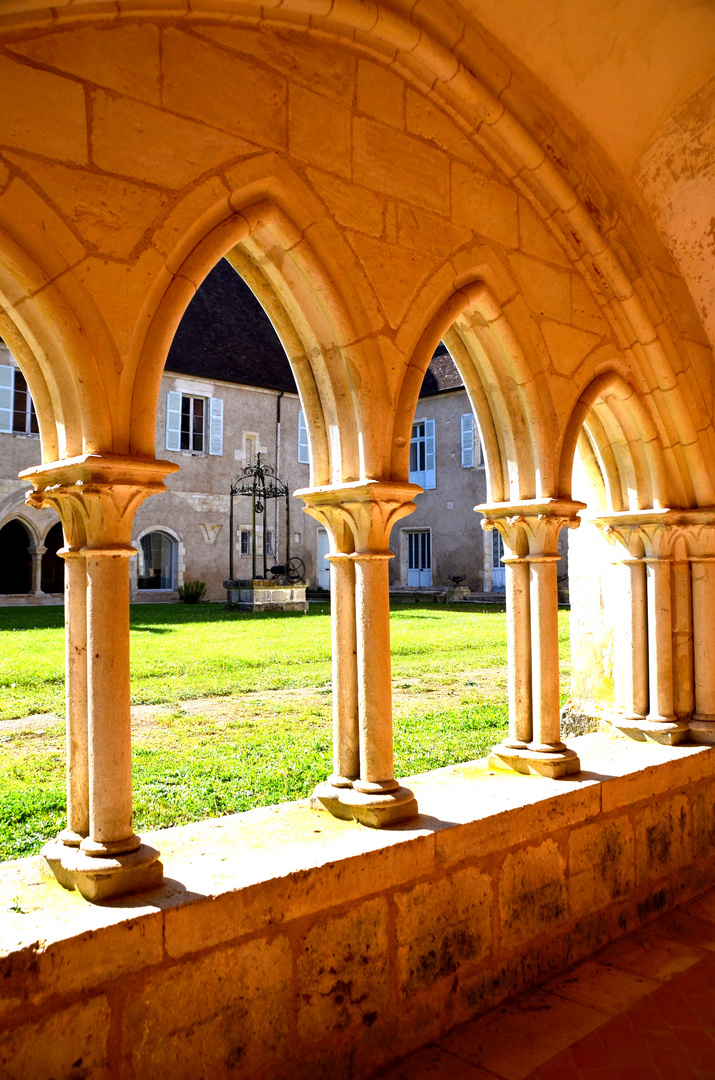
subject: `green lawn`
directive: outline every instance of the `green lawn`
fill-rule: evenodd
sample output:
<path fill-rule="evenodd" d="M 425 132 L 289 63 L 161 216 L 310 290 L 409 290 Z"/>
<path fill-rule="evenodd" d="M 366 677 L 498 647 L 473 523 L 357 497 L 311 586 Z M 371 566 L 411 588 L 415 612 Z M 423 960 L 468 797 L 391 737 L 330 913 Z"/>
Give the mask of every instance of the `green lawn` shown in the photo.
<path fill-rule="evenodd" d="M 230 615 L 219 605 L 138 605 L 132 608 L 132 702 L 146 707 L 135 720 L 134 749 L 135 828 L 143 831 L 305 796 L 330 770 L 331 746 L 330 697 L 330 622 L 327 606 L 313 606 L 307 615 Z M 397 605 L 391 614 L 396 775 L 405 775 L 484 755 L 506 727 L 504 610 Z M 60 717 L 64 709 L 62 609 L 0 609 L 0 688 L 0 859 L 32 854 L 64 824 L 64 730 Z M 563 662 L 568 663 L 568 613 L 560 612 Z M 40 713 L 56 713 L 58 717 L 23 725 L 13 719 Z"/>

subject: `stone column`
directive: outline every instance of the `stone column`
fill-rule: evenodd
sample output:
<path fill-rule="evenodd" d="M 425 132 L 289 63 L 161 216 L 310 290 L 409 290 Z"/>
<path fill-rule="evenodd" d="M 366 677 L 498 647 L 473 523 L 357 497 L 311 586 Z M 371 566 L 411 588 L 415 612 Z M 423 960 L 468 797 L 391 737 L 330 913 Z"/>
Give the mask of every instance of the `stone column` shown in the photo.
<path fill-rule="evenodd" d="M 625 599 L 624 623 L 626 632 L 623 653 L 619 658 L 623 673 L 624 713 L 627 720 L 643 720 L 648 712 L 648 640 L 646 564 L 642 558 L 623 559 L 623 565 L 628 575 L 628 587 Z"/>
<path fill-rule="evenodd" d="M 693 623 L 694 689 L 695 708 L 690 727 L 690 737 L 696 741 L 715 745 L 715 556 L 693 557 L 691 561 Z"/>
<path fill-rule="evenodd" d="M 664 557 L 650 557 L 645 560 L 647 569 L 648 630 L 649 680 L 649 710 L 647 718 L 650 722 L 671 724 L 675 722 L 673 690 L 673 637 L 671 583 L 671 559 Z"/>
<path fill-rule="evenodd" d="M 42 557 L 46 552 L 47 548 L 41 545 L 37 545 L 31 550 L 32 564 L 32 591 L 35 596 L 43 596 L 44 594 L 41 585 L 42 563 Z"/>
<path fill-rule="evenodd" d="M 530 500 L 518 503 L 485 505 L 474 508 L 486 515 L 481 525 L 487 530 L 498 529 L 509 553 L 503 561 L 507 569 L 507 609 L 509 704 L 509 735 L 493 752 L 489 763 L 494 767 L 508 767 L 524 773 L 532 772 L 554 778 L 580 771 L 580 763 L 576 753 L 561 742 L 558 643 L 558 590 L 557 586 L 558 538 L 561 527 L 578 527 L 577 512 L 585 505 L 567 500 Z"/>
<path fill-rule="evenodd" d="M 566 747 L 560 737 L 560 703 L 558 637 L 558 598 L 557 571 L 558 555 L 541 555 L 529 558 L 532 661 L 532 705 L 533 733 L 530 749 L 536 752 L 550 754 L 565 751 Z"/>
<path fill-rule="evenodd" d="M 87 683 L 88 670 L 87 647 L 87 586 L 86 561 L 83 553 L 66 547 L 59 552 L 65 563 L 65 676 L 67 767 L 67 827 L 58 838 L 68 846 L 77 847 L 89 833 L 89 780 Z"/>
<path fill-rule="evenodd" d="M 348 545 L 354 549 L 348 557 L 353 567 L 352 597 L 354 606 L 354 637 L 347 627 L 350 588 L 347 571 L 341 574 L 340 615 L 336 607 L 333 625 L 333 644 L 340 657 L 333 656 L 334 672 L 348 673 L 342 683 L 334 683 L 334 695 L 346 692 L 345 702 L 334 702 L 334 722 L 342 747 L 334 752 L 334 760 L 343 762 L 343 749 L 354 769 L 352 674 L 354 670 L 357 691 L 358 769 L 353 778 L 340 774 L 341 787 L 332 778 L 314 791 L 314 801 L 339 817 L 350 817 L 377 828 L 418 814 L 413 794 L 394 778 L 389 619 L 389 536 L 393 523 L 414 510 L 412 499 L 421 489 L 416 485 L 373 480 L 299 491 L 294 494 L 306 502 L 306 511 L 325 525 L 346 556 Z M 330 564 L 344 565 L 343 553 Z M 352 666 L 353 648 L 357 663 Z"/>
<path fill-rule="evenodd" d="M 526 749 L 533 737 L 532 704 L 531 650 L 530 567 L 529 562 L 524 558 L 506 557 L 502 559 L 505 566 L 507 631 L 508 690 L 509 733 L 503 744 L 511 749 Z"/>
<path fill-rule="evenodd" d="M 671 566 L 672 597 L 673 655 L 673 707 L 676 718 L 681 722 L 689 722 L 693 715 L 694 707 L 693 646 L 693 624 L 691 567 L 688 559 L 674 557 Z"/>
<path fill-rule="evenodd" d="M 45 855 L 62 885 L 77 888 L 87 899 L 96 900 L 153 887 L 163 880 L 158 850 L 146 845 L 132 832 L 130 690 L 129 675 L 129 594 L 128 559 L 134 552 L 129 543 L 135 510 L 148 495 L 165 489 L 162 478 L 175 468 L 170 463 L 111 456 L 88 455 L 83 458 L 41 466 L 21 475 L 35 486 L 27 498 L 36 507 L 53 506 L 60 515 L 69 543 L 67 641 L 69 771 L 68 775 L 69 815 L 68 828 L 59 841 L 62 851 L 58 859 L 56 847 Z M 83 640 L 86 634 L 86 711 L 83 706 L 84 687 L 80 671 Z M 77 552 L 77 537 L 81 534 L 83 545 Z M 82 619 L 86 611 L 86 631 Z"/>
<path fill-rule="evenodd" d="M 355 596 L 355 565 L 349 553 L 336 553 L 328 556 L 330 564 L 333 712 L 333 773 L 329 778 L 329 783 L 338 788 L 348 788 L 360 774 L 359 750 L 358 697 L 358 677 Z"/>

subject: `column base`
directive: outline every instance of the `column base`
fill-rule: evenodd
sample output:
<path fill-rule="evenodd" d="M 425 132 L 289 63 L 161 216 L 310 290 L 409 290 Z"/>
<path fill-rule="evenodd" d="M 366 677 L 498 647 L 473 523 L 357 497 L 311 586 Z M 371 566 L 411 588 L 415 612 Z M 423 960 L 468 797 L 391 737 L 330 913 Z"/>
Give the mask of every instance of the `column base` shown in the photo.
<path fill-rule="evenodd" d="M 554 779 L 577 773 L 581 770 L 580 760 L 576 752 L 567 748 L 553 753 L 538 752 L 527 749 L 518 749 L 499 744 L 493 748 L 489 758 L 489 768 L 509 769 L 525 775 L 532 774 Z"/>
<path fill-rule="evenodd" d="M 366 826 L 374 828 L 382 828 L 417 816 L 419 812 L 417 802 L 411 790 L 401 786 L 392 792 L 369 793 L 360 792 L 353 788 L 339 788 L 326 781 L 315 788 L 311 801 L 312 809 L 325 809 L 340 820 L 354 820 Z"/>
<path fill-rule="evenodd" d="M 45 845 L 41 852 L 57 880 L 65 889 L 75 889 L 87 900 L 95 902 L 131 893 L 145 891 L 158 887 L 163 882 L 163 866 L 159 859 L 159 850 L 144 843 L 132 853 L 106 858 L 88 856 L 74 848 L 67 847 L 59 840 L 54 840 Z"/>
<path fill-rule="evenodd" d="M 694 716 L 688 725 L 689 733 L 689 739 L 700 744 L 715 745 L 715 717 Z"/>
<path fill-rule="evenodd" d="M 616 717 L 610 721 L 611 725 L 634 740 L 643 742 L 652 741 L 665 745 L 677 745 L 688 738 L 690 725 L 686 722 L 665 719 L 661 721 L 638 717 Z"/>

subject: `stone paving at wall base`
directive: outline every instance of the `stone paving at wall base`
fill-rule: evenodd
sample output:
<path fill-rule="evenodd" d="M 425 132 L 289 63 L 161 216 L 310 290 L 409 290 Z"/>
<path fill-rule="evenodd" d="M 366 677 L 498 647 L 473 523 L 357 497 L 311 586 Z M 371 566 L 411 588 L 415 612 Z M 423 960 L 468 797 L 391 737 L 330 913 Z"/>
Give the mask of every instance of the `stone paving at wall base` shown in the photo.
<path fill-rule="evenodd" d="M 647 926 L 617 941 L 556 978 L 451 1031 L 437 1043 L 415 1053 L 391 1069 L 378 1071 L 373 1080 L 502 1080 L 715 1080 L 715 889 L 710 889 Z"/>

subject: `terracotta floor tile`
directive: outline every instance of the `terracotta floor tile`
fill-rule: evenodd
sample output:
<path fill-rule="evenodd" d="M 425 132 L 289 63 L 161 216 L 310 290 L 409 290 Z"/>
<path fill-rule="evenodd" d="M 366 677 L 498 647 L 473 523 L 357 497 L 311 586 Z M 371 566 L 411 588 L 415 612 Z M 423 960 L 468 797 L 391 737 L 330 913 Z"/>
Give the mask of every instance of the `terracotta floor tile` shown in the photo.
<path fill-rule="evenodd" d="M 579 1073 L 575 1066 L 553 1065 L 550 1063 L 541 1067 L 531 1080 L 580 1080 Z"/>
<path fill-rule="evenodd" d="M 700 917 L 715 922 L 715 886 L 698 896 L 686 906 L 687 910 Z"/>
<path fill-rule="evenodd" d="M 715 1036 L 701 1026 L 700 1028 L 694 1028 L 672 1029 L 678 1041 L 683 1048 L 696 1047 L 710 1048 L 715 1053 Z"/>
<path fill-rule="evenodd" d="M 494 1075 L 463 1061 L 435 1046 L 429 1046 L 415 1053 L 387 1072 L 380 1074 L 382 1080 L 494 1080 Z"/>
<path fill-rule="evenodd" d="M 579 1069 L 613 1067 L 615 1064 L 598 1030 L 575 1043 L 571 1048 L 571 1053 L 575 1063 Z"/>
<path fill-rule="evenodd" d="M 660 1076 L 659 1071 L 652 1066 L 641 1066 L 631 1067 L 617 1067 L 617 1071 L 619 1080 L 660 1080 Z"/>
<path fill-rule="evenodd" d="M 685 1053 L 690 1062 L 696 1069 L 703 1068 L 715 1069 L 715 1045 L 708 1047 L 689 1047 L 685 1049 Z"/>
<path fill-rule="evenodd" d="M 705 954 L 705 950 L 686 943 L 670 939 L 658 931 L 650 930 L 628 937 L 602 950 L 598 958 L 600 962 L 611 965 L 664 982 L 672 978 L 676 974 L 693 967 Z M 715 933 L 715 924 L 708 924 L 712 928 Z"/>
<path fill-rule="evenodd" d="M 523 1080 L 572 1042 L 597 1027 L 603 1020 L 603 1013 L 538 990 L 521 997 L 511 1005 L 500 1008 L 451 1032 L 439 1042 L 441 1047 L 508 1080 Z"/>
<path fill-rule="evenodd" d="M 544 988 L 552 993 L 611 1014 L 620 1013 L 650 992 L 658 988 L 658 982 L 645 976 L 594 961 L 586 961 L 570 972 L 546 983 Z"/>
<path fill-rule="evenodd" d="M 650 928 L 651 932 L 666 938 L 695 946 L 702 950 L 715 950 L 715 920 L 708 920 L 699 916 L 696 910 L 688 908 L 676 908 L 675 910 L 657 920 Z"/>

